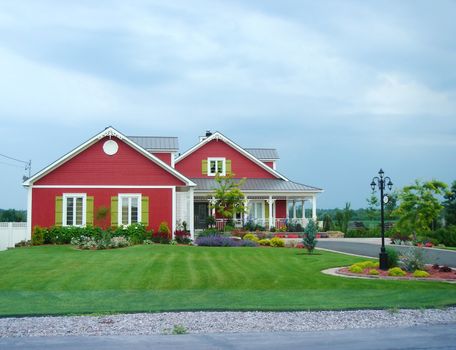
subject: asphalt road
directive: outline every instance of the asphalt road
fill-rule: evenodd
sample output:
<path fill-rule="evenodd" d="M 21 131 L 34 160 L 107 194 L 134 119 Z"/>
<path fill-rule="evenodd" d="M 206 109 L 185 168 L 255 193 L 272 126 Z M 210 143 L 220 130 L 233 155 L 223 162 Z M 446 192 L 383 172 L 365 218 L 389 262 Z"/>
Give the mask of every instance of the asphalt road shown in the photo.
<path fill-rule="evenodd" d="M 380 248 L 379 244 L 348 241 L 338 240 L 332 240 L 318 239 L 317 248 L 323 248 L 332 250 L 342 252 L 378 258 Z M 431 264 L 437 263 L 441 265 L 447 265 L 452 267 L 456 267 L 456 251 L 436 249 L 423 248 L 425 262 Z M 391 247 L 401 252 L 411 248 L 406 246 L 389 245 L 386 247 Z"/>
<path fill-rule="evenodd" d="M 283 349 L 292 350 L 311 349 L 315 350 L 324 349 L 350 350 L 367 349 L 371 350 L 382 349 L 398 350 L 403 349 L 456 349 L 456 324 L 424 326 L 405 328 L 367 329 L 355 329 L 332 331 L 303 332 L 265 333 L 242 333 L 199 335 L 166 335 L 144 336 L 110 336 L 88 337 L 41 337 L 19 338 L 6 338 L 0 339 L 0 349 L 16 350 L 20 349 L 37 350 L 73 350 L 90 348 L 91 350 L 122 349 L 148 350 L 153 349 L 231 349 Z"/>

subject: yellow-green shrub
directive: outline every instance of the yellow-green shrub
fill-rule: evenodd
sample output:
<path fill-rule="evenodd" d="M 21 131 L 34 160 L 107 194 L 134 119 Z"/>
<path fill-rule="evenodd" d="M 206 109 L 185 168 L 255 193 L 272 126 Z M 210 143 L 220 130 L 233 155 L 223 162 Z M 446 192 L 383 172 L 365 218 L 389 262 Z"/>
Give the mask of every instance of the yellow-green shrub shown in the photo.
<path fill-rule="evenodd" d="M 402 269 L 398 267 L 395 267 L 388 270 L 388 276 L 405 276 L 406 274 L 406 272 L 402 270 Z"/>
<path fill-rule="evenodd" d="M 421 278 L 425 278 L 430 276 L 431 275 L 427 272 L 422 270 L 417 270 L 413 273 L 413 277 Z"/>
<path fill-rule="evenodd" d="M 271 245 L 271 241 L 268 239 L 262 239 L 257 242 L 262 246 L 269 246 Z"/>
<path fill-rule="evenodd" d="M 286 242 L 282 239 L 278 237 L 273 237 L 270 241 L 271 246 L 276 247 L 284 247 L 285 243 Z"/>
<path fill-rule="evenodd" d="M 256 242 L 259 242 L 259 240 L 257 236 L 251 233 L 249 233 L 243 236 L 244 241 L 245 240 L 248 240 Z"/>
<path fill-rule="evenodd" d="M 349 267 L 349 271 L 353 273 L 361 273 L 363 272 L 363 268 L 360 266 L 356 264 L 354 264 Z"/>
<path fill-rule="evenodd" d="M 370 269 L 369 271 L 369 275 L 379 275 L 379 271 L 375 269 Z"/>
<path fill-rule="evenodd" d="M 359 262 L 353 265 L 357 265 L 364 269 L 369 268 L 377 268 L 379 267 L 379 263 L 374 261 L 362 261 L 364 262 Z"/>

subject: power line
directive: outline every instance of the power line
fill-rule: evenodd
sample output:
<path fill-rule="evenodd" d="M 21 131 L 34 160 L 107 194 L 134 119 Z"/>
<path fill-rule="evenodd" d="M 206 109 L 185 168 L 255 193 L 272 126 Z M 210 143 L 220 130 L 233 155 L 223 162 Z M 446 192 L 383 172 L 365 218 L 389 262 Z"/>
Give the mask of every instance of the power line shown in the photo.
<path fill-rule="evenodd" d="M 0 164 L 7 165 L 12 167 L 24 169 L 22 168 L 24 167 L 19 165 L 7 163 L 5 162 L 1 162 L 0 160 Z"/>
<path fill-rule="evenodd" d="M 0 154 L 0 156 L 2 156 L 8 159 L 23 163 L 27 164 L 28 166 L 29 162 L 17 159 L 3 154 Z"/>

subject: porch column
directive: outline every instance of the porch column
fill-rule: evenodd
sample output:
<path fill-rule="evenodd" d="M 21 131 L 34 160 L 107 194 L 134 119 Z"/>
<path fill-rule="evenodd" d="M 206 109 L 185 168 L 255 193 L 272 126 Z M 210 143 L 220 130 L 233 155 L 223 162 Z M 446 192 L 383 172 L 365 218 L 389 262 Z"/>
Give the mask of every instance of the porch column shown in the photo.
<path fill-rule="evenodd" d="M 302 218 L 304 222 L 306 218 L 305 211 L 305 204 L 306 200 L 304 199 L 303 199 L 302 204 Z"/>
<path fill-rule="evenodd" d="M 274 198 L 273 200 L 271 195 L 270 195 L 268 200 L 267 201 L 269 205 L 269 228 L 270 228 L 274 226 L 273 223 L 273 203 L 275 202 Z"/>
<path fill-rule="evenodd" d="M 191 238 L 193 241 L 195 237 L 194 232 L 194 191 L 193 187 L 190 187 L 189 192 L 189 206 L 190 204 L 189 211 L 189 227 Z"/>
<path fill-rule="evenodd" d="M 312 218 L 315 222 L 317 220 L 316 207 L 316 195 L 313 195 L 312 198 Z"/>
<path fill-rule="evenodd" d="M 245 225 L 248 221 L 249 215 L 247 213 L 249 202 L 249 200 L 246 196 L 244 199 L 244 207 L 245 209 L 243 217 L 243 224 Z"/>
<path fill-rule="evenodd" d="M 214 205 L 216 202 L 215 197 L 212 197 L 209 201 L 211 205 Z M 215 219 L 215 208 L 212 208 L 211 210 L 211 214 Z"/>

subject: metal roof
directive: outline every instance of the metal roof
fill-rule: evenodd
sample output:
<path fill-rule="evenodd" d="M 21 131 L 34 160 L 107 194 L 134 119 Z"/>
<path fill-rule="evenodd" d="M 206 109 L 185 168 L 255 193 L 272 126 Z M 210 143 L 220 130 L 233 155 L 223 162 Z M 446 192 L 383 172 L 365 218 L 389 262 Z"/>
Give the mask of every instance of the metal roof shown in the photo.
<path fill-rule="evenodd" d="M 245 150 L 254 156 L 258 159 L 263 160 L 270 160 L 279 159 L 279 157 L 278 153 L 276 149 L 266 148 L 244 148 Z"/>
<path fill-rule="evenodd" d="M 178 142 L 178 137 L 166 137 L 144 136 L 128 136 L 129 139 L 137 144 L 147 150 L 159 150 L 178 151 L 179 147 Z"/>
<path fill-rule="evenodd" d="M 322 189 L 297 183 L 290 181 L 286 181 L 279 179 L 268 179 L 252 178 L 248 178 L 244 184 L 241 188 L 244 191 L 273 191 L 296 192 L 303 192 L 301 191 L 310 192 L 318 192 L 322 191 Z M 194 191 L 208 191 L 212 190 L 218 186 L 217 182 L 212 178 L 191 178 L 191 181 L 197 185 Z M 237 182 L 241 179 L 236 179 Z"/>

